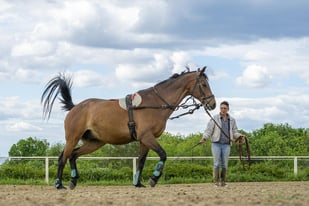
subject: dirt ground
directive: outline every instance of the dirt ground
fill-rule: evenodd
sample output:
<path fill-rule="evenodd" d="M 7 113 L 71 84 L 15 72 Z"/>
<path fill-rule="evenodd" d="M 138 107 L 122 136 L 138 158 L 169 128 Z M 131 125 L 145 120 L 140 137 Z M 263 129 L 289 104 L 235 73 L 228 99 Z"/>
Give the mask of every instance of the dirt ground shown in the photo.
<path fill-rule="evenodd" d="M 57 190 L 52 186 L 44 186 L 0 185 L 0 205 L 7 206 L 11 205 L 18 206 L 20 205 L 25 206 L 42 205 L 49 206 L 60 205 L 73 206 L 110 205 L 125 206 L 141 206 L 145 205 L 150 206 L 154 205 L 157 206 L 185 206 L 196 205 L 200 206 L 205 205 L 209 206 L 216 205 L 235 205 L 239 206 L 256 205 L 270 205 L 274 206 L 277 205 L 284 206 L 286 205 L 305 206 L 309 205 L 309 181 L 304 182 L 266 182 L 234 183 L 229 183 L 227 187 L 214 187 L 212 183 L 200 184 L 184 184 L 162 185 L 158 184 L 156 187 L 136 188 L 132 186 L 78 186 L 73 190 Z"/>

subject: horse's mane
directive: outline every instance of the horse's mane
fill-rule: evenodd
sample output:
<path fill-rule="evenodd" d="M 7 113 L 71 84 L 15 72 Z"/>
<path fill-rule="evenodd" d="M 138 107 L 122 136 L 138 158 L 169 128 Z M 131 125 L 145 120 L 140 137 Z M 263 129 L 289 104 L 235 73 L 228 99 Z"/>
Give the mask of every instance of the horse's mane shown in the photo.
<path fill-rule="evenodd" d="M 172 79 L 175 79 L 181 76 L 191 73 L 196 72 L 194 71 L 190 71 L 189 67 L 186 67 L 186 70 L 181 72 L 180 74 L 176 73 L 175 73 L 170 77 L 167 79 L 160 82 L 155 85 L 156 86 L 157 86 L 166 82 Z M 203 74 L 206 78 L 207 79 L 208 79 L 207 75 L 205 73 Z M 197 69 L 200 70 L 200 69 L 201 68 Z"/>
<path fill-rule="evenodd" d="M 156 86 L 157 86 L 166 82 L 172 79 L 175 79 L 183 75 L 188 74 L 194 72 L 192 71 L 186 70 L 180 73 L 181 74 L 175 73 L 170 77 L 167 79 L 160 82 L 155 85 Z"/>
<path fill-rule="evenodd" d="M 140 90 L 137 92 L 152 90 L 152 88 L 158 86 L 167 82 L 171 80 L 174 80 L 182 76 L 196 72 L 196 71 L 189 71 L 191 70 L 187 67 L 186 66 L 186 70 L 182 71 L 180 74 L 176 73 L 175 73 L 170 77 L 167 79 L 160 82 L 156 84 L 152 87 L 146 89 Z M 204 72 L 203 75 L 204 75 L 207 80 L 208 78 L 207 76 Z M 200 69 L 199 67 L 197 71 L 199 71 Z"/>

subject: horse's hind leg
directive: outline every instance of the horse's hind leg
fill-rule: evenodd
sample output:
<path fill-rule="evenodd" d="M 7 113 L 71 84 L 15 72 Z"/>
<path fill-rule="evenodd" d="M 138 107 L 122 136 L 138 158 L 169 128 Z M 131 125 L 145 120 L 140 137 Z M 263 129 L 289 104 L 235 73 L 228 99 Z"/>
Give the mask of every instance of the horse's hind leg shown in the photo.
<path fill-rule="evenodd" d="M 145 161 L 148 153 L 149 152 L 149 148 L 148 148 L 142 143 L 140 143 L 140 152 L 138 162 L 138 169 L 135 174 L 133 182 L 133 185 L 136 187 L 146 187 L 142 184 L 141 183 L 141 179 L 142 173 L 144 166 Z"/>
<path fill-rule="evenodd" d="M 82 146 L 75 149 L 73 151 L 71 155 L 69 160 L 71 169 L 71 179 L 70 186 L 69 184 L 70 189 L 74 189 L 76 187 L 78 178 L 79 178 L 79 175 L 76 164 L 76 159 L 82 155 L 87 154 L 88 154 L 98 149 L 103 146 L 104 146 L 105 143 L 97 140 L 92 140 L 90 141 L 84 141 Z"/>
<path fill-rule="evenodd" d="M 58 163 L 57 178 L 55 182 L 55 187 L 58 189 L 66 189 L 63 185 L 62 183 L 63 171 L 68 158 L 71 154 L 73 149 L 77 143 L 71 142 L 67 142 L 65 146 L 64 150 L 60 155 L 58 159 Z"/>
<path fill-rule="evenodd" d="M 65 166 L 66 162 L 67 161 L 63 161 L 63 155 L 64 151 L 62 151 L 58 159 L 58 163 L 57 178 L 55 182 L 55 187 L 58 189 L 67 189 L 63 186 L 62 182 L 63 170 Z"/>

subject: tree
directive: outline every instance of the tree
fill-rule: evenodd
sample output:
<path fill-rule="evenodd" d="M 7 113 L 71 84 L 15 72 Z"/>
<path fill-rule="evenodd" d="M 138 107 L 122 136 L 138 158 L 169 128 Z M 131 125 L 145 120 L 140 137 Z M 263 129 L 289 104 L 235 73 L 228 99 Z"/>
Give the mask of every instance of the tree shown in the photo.
<path fill-rule="evenodd" d="M 59 142 L 55 144 L 54 144 L 51 146 L 50 147 L 48 150 L 47 155 L 50 156 L 59 156 L 63 150 L 64 148 L 64 144 Z"/>
<path fill-rule="evenodd" d="M 294 129 L 290 125 L 286 124 L 278 124 L 266 123 L 263 128 L 253 131 L 251 139 L 250 137 L 250 142 L 252 146 L 252 153 L 255 155 L 263 155 L 261 156 L 268 155 L 272 156 L 275 155 L 307 155 L 309 151 L 307 142 L 308 142 L 307 129 L 300 128 Z"/>
<path fill-rule="evenodd" d="M 13 144 L 9 151 L 9 156 L 45 156 L 49 147 L 49 143 L 45 140 L 40 140 L 36 138 L 28 137 L 27 139 L 23 139 L 19 140 L 16 144 Z"/>

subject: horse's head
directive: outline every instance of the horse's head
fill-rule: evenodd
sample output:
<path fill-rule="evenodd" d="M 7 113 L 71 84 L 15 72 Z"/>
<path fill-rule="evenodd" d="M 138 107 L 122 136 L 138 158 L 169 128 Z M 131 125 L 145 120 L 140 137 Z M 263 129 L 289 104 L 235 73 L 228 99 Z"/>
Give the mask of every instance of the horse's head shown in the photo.
<path fill-rule="evenodd" d="M 193 89 L 191 89 L 191 95 L 198 99 L 203 105 L 205 108 L 206 109 L 211 110 L 215 109 L 216 105 L 216 102 L 215 97 L 212 92 L 208 82 L 208 78 L 204 72 L 205 72 L 206 67 L 201 68 L 203 69 L 198 69 L 196 72 L 195 83 L 194 81 Z"/>

